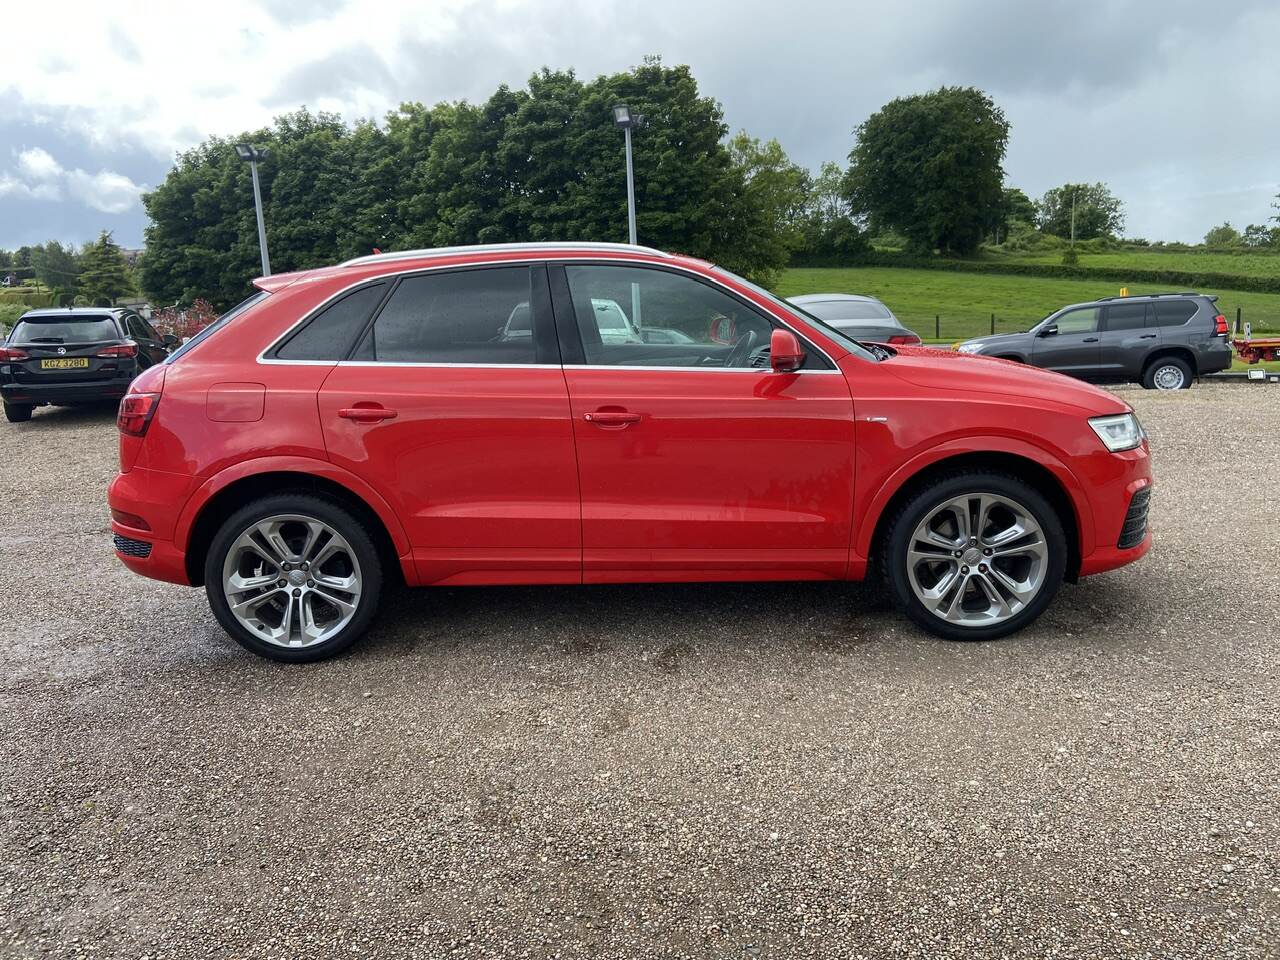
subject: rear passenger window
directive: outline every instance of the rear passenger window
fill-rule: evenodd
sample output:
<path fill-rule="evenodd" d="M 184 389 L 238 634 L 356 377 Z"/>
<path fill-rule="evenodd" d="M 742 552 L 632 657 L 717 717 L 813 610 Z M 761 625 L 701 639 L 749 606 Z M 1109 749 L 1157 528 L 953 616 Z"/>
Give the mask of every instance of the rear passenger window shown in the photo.
<path fill-rule="evenodd" d="M 276 358 L 286 360 L 343 360 L 354 339 L 358 336 L 370 314 L 384 295 L 387 286 L 386 282 L 378 282 L 346 294 L 325 308 L 281 346 L 275 353 Z"/>
<path fill-rule="evenodd" d="M 1169 300 L 1167 301 L 1157 301 L 1153 304 L 1154 310 L 1153 325 L 1162 327 L 1169 326 L 1176 326 L 1184 324 L 1197 312 L 1196 302 L 1189 300 Z"/>
<path fill-rule="evenodd" d="M 1110 331 L 1136 329 L 1143 328 L 1146 323 L 1147 303 L 1133 303 L 1131 304 L 1114 304 L 1106 308 L 1106 329 Z"/>
<path fill-rule="evenodd" d="M 398 362 L 476 364 L 534 364 L 536 351 L 531 322 L 532 269 L 522 266 L 427 274 L 402 278 L 356 353 L 359 359 Z"/>

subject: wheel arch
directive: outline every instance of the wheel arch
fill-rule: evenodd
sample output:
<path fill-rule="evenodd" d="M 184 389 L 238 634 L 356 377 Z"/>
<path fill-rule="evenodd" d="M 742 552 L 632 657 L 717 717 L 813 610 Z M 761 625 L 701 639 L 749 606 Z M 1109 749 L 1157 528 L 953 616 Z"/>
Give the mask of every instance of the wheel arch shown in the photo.
<path fill-rule="evenodd" d="M 1062 463 L 1040 451 L 1038 456 L 1027 451 L 1007 449 L 946 451 L 922 463 L 915 460 L 900 470 L 878 493 L 867 516 L 868 520 L 874 517 L 874 523 L 862 525 L 871 532 L 861 539 L 859 552 L 872 564 L 879 557 L 890 522 L 904 503 L 941 476 L 959 471 L 1004 473 L 1023 480 L 1044 495 L 1059 516 L 1067 537 L 1066 579 L 1072 583 L 1077 579 L 1082 555 L 1092 548 L 1093 536 L 1092 517 L 1083 490 L 1074 476 Z"/>
<path fill-rule="evenodd" d="M 312 461 L 305 458 L 270 458 L 228 468 L 206 482 L 191 498 L 178 521 L 174 542 L 183 548 L 186 572 L 192 585 L 201 586 L 204 580 L 204 560 L 213 538 L 222 522 L 245 503 L 263 496 L 293 490 L 324 496 L 349 510 L 366 525 L 377 548 L 388 576 L 394 577 L 397 570 L 402 581 L 409 582 L 412 572 L 408 541 L 403 529 L 391 508 L 378 494 L 357 478 L 324 461 Z"/>
<path fill-rule="evenodd" d="M 1142 367 L 1142 373 L 1144 377 L 1154 364 L 1163 359 L 1174 358 L 1184 361 L 1190 369 L 1190 373 L 1193 378 L 1198 376 L 1198 366 L 1195 353 L 1190 348 L 1179 345 L 1164 345 L 1153 349 L 1144 360 Z"/>

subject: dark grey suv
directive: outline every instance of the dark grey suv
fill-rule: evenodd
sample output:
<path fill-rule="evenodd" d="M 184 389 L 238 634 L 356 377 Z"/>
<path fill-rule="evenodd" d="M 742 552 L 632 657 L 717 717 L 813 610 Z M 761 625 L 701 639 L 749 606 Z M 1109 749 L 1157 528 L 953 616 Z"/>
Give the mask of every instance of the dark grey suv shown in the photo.
<path fill-rule="evenodd" d="M 1191 292 L 1109 298 L 1065 307 L 1045 318 L 1028 332 L 987 336 L 959 344 L 958 351 L 1019 361 L 1088 380 L 1134 381 L 1149 389 L 1184 389 L 1198 376 L 1227 369 L 1232 361 L 1227 322 L 1216 306 L 1217 298 Z"/>

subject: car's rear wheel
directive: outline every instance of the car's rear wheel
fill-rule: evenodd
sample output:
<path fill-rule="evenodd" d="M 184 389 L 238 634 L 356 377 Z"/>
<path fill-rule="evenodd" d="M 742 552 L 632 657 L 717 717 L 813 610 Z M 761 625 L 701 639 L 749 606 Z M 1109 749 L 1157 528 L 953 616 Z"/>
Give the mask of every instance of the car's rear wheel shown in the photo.
<path fill-rule="evenodd" d="M 265 497 L 239 510 L 224 522 L 213 539 L 205 564 L 205 583 L 210 605 L 222 626 L 240 645 L 264 657 L 285 662 L 307 662 L 325 659 L 346 650 L 364 633 L 376 612 L 382 585 L 381 565 L 376 547 L 359 521 L 338 503 L 301 492 Z"/>
<path fill-rule="evenodd" d="M 1187 389 L 1191 386 L 1192 374 L 1190 367 L 1185 361 L 1172 357 L 1157 359 L 1147 367 L 1143 377 L 1143 386 L 1148 389 L 1167 390 Z"/>
<path fill-rule="evenodd" d="M 3 404 L 5 416 L 8 422 L 25 422 L 31 419 L 33 410 L 33 406 L 24 404 L 11 404 L 7 402 Z"/>
<path fill-rule="evenodd" d="M 954 474 L 913 494 L 892 520 L 885 539 L 882 560 L 888 584 L 899 606 L 914 622 L 940 637 L 957 640 L 990 640 L 1016 631 L 1038 618 L 1061 586 L 1067 560 L 1067 542 L 1059 516 L 1043 495 L 1022 480 L 999 473 Z"/>

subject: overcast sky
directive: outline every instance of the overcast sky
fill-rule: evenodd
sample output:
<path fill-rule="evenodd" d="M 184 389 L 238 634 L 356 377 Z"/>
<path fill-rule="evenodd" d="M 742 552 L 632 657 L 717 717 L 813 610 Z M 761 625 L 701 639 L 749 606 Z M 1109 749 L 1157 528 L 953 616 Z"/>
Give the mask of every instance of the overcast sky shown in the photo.
<path fill-rule="evenodd" d="M 483 100 L 502 82 L 518 87 L 539 67 L 574 68 L 582 78 L 628 69 L 648 54 L 691 65 L 703 91 L 721 101 L 731 128 L 778 139 L 794 160 L 810 167 L 848 157 L 854 127 L 891 98 L 947 85 L 975 85 L 990 93 L 1012 124 L 1007 179 L 1034 197 L 1067 180 L 1107 182 L 1126 204 L 1128 236 L 1196 241 L 1216 222 L 1264 222 L 1280 185 L 1280 2 L 1273 0 L 1106 2 L 1031 0 L 852 2 L 848 0 L 645 0 L 435 0 L 413 3 L 394 0 L 230 0 L 165 3 L 50 0 L 22 5 L 21 41 L 5 43 L 0 80 L 0 248 L 53 239 L 80 243 L 107 227 L 124 246 L 140 246 L 146 220 L 138 195 L 163 180 L 175 153 L 213 134 L 226 135 L 268 123 L 274 115 L 305 105 L 355 117 L 381 115 L 402 101 Z"/>

